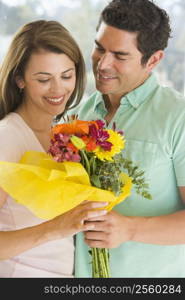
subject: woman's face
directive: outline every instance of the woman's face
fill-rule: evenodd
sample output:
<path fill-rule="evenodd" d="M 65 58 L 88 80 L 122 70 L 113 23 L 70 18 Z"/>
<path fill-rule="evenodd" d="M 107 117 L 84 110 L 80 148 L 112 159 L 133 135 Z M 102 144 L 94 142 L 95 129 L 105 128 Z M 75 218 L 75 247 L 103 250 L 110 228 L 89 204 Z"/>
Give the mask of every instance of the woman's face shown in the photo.
<path fill-rule="evenodd" d="M 41 112 L 54 116 L 63 112 L 65 108 L 67 102 L 73 92 L 75 88 L 76 78 L 76 72 L 74 63 L 67 55 L 63 54 L 59 54 L 52 52 L 44 50 L 39 50 L 41 51 L 32 54 L 25 69 L 24 78 L 18 78 L 17 83 L 19 87 L 24 89 L 24 104 L 29 111 L 33 111 L 34 115 L 37 112 L 39 116 Z"/>

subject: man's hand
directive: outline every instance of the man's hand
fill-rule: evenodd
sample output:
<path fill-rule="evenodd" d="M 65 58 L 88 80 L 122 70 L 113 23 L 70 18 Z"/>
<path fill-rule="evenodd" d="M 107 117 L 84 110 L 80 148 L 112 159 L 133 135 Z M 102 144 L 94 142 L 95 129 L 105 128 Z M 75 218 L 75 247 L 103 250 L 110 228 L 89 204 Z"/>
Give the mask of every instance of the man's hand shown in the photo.
<path fill-rule="evenodd" d="M 121 243 L 126 242 L 132 239 L 133 232 L 133 228 L 132 221 L 130 217 L 126 217 L 114 211 L 110 211 L 107 215 L 101 216 L 97 218 L 92 218 L 90 221 L 94 224 L 94 228 L 92 231 L 88 231 L 84 232 L 85 240 L 85 241 L 89 247 L 106 248 L 114 248 L 118 247 Z"/>

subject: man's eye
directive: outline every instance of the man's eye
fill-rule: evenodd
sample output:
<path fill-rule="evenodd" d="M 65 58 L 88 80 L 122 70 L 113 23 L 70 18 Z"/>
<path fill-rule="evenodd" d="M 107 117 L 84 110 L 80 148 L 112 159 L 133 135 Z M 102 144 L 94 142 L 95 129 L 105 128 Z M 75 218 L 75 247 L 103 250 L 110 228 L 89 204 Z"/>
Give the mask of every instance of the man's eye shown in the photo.
<path fill-rule="evenodd" d="M 125 61 L 126 59 L 120 56 L 115 57 L 119 60 Z"/>
<path fill-rule="evenodd" d="M 124 61 L 127 59 L 124 55 L 119 54 L 115 54 L 116 59 Z"/>
<path fill-rule="evenodd" d="M 99 47 L 94 48 L 99 52 L 103 53 L 104 51 L 104 49 Z"/>

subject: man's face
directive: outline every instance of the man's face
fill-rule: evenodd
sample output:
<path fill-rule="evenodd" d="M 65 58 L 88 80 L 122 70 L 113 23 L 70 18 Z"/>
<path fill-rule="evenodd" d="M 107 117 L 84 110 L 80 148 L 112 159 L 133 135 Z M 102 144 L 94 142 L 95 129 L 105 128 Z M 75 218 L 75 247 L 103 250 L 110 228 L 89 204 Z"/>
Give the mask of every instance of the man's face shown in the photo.
<path fill-rule="evenodd" d="M 145 81 L 149 74 L 149 69 L 146 63 L 146 66 L 141 65 L 142 54 L 137 48 L 137 33 L 134 33 L 118 29 L 114 27 L 106 25 L 106 24 L 102 22 L 96 36 L 95 45 L 92 54 L 93 70 L 96 82 L 96 87 L 101 93 L 109 96 L 109 99 L 118 100 L 123 96 L 140 85 Z"/>

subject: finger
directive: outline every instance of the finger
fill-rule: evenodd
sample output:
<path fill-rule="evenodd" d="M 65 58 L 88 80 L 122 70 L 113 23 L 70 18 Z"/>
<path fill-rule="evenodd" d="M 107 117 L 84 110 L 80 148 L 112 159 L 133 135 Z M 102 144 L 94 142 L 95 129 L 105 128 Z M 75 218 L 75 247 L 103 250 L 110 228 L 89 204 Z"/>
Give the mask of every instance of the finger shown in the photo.
<path fill-rule="evenodd" d="M 95 248 L 108 248 L 107 245 L 107 243 L 103 241 L 93 240 L 84 239 L 85 243 L 90 247 Z"/>
<path fill-rule="evenodd" d="M 107 223 L 102 221 L 93 222 L 89 221 L 85 221 L 84 225 L 85 224 L 86 224 L 90 223 L 94 225 L 94 227 L 93 231 L 97 232 L 101 232 L 100 231 L 105 233 L 109 233 L 110 229 L 109 231 L 109 226 L 107 226 Z"/>
<path fill-rule="evenodd" d="M 92 240 L 105 241 L 107 238 L 107 234 L 104 232 L 88 231 L 87 230 L 84 234 L 86 240 Z"/>
<path fill-rule="evenodd" d="M 94 228 L 95 225 L 91 222 L 87 223 L 85 222 L 90 218 L 95 217 L 95 218 L 102 215 L 106 214 L 108 212 L 105 210 L 95 210 L 93 211 L 81 212 L 81 216 L 82 215 L 80 220 L 79 223 L 82 227 L 82 225 L 86 225 L 89 226 L 87 225 L 93 226 L 90 228 Z M 88 230 L 86 227 L 85 230 Z"/>
<path fill-rule="evenodd" d="M 93 218 L 96 219 L 107 214 L 107 210 L 89 210 L 87 211 L 83 211 L 82 214 L 83 215 L 82 220 L 85 221 L 86 221 Z"/>
<path fill-rule="evenodd" d="M 86 231 L 88 231 L 86 230 L 90 231 L 94 229 L 94 224 L 92 223 L 85 224 L 82 219 L 81 221 L 80 219 L 80 222 L 75 224 L 75 229 L 76 229 L 74 233 L 72 234 L 75 234 L 79 232 Z"/>
<path fill-rule="evenodd" d="M 91 223 L 87 224 L 84 223 L 81 227 L 80 231 L 84 231 L 84 232 L 93 230 L 94 228 L 94 224 Z"/>
<path fill-rule="evenodd" d="M 108 211 L 107 213 L 102 215 L 98 215 L 95 217 L 88 218 L 88 220 L 86 221 L 97 222 L 95 221 L 100 222 L 105 222 L 107 219 L 107 215 Z"/>

